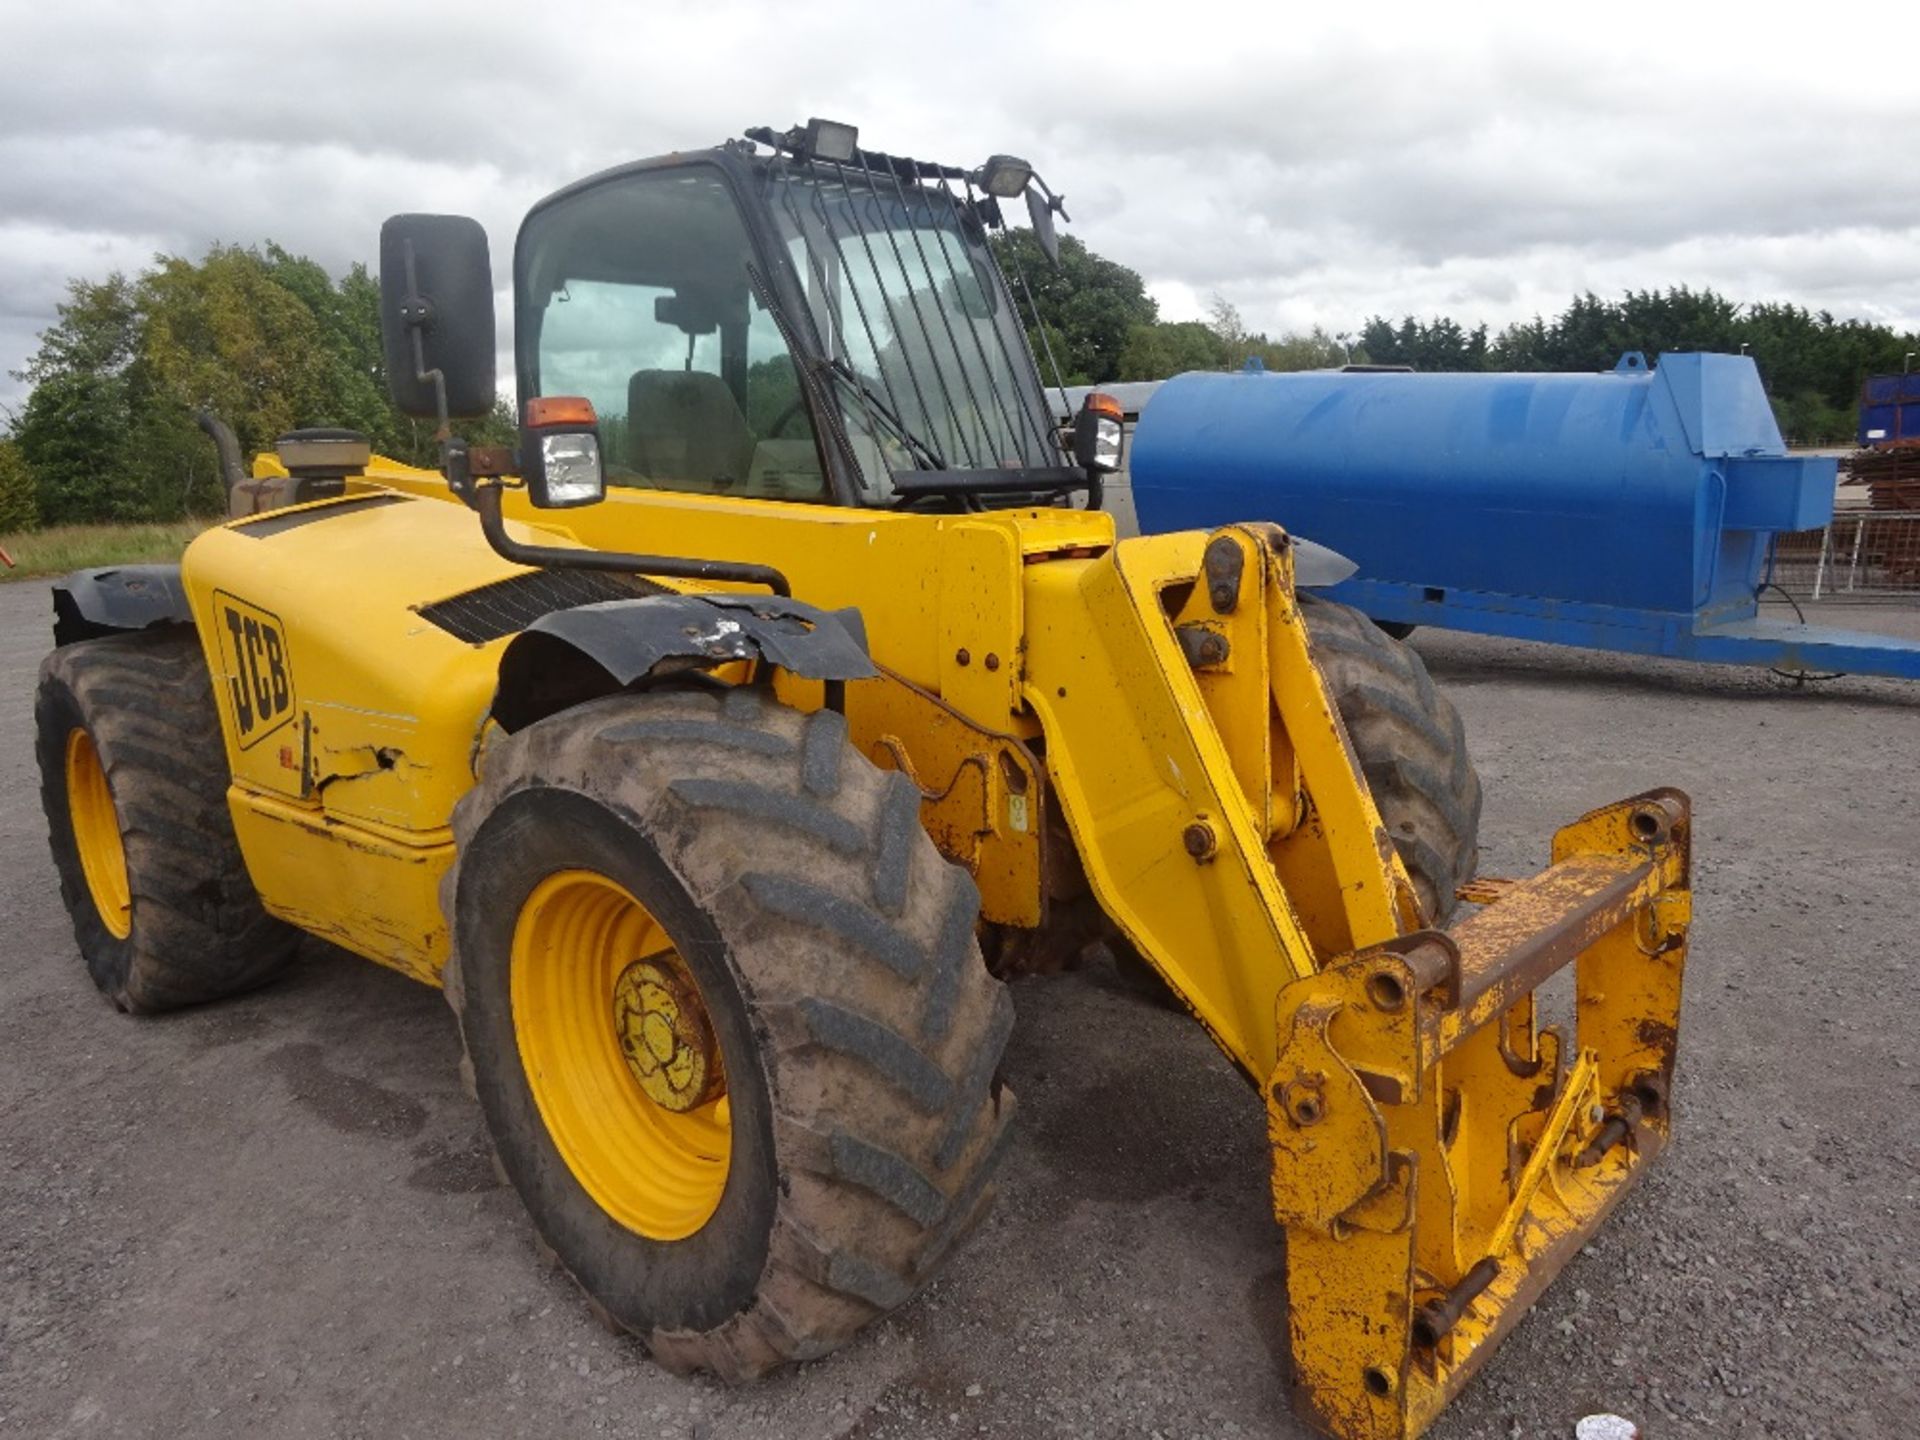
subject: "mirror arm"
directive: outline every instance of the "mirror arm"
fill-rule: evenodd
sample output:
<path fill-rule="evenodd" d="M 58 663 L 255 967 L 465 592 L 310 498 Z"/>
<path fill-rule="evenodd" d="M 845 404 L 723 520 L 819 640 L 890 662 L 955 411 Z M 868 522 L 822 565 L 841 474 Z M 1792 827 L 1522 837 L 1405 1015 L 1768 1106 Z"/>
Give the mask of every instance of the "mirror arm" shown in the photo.
<path fill-rule="evenodd" d="M 474 489 L 465 442 L 454 437 L 451 426 L 444 371 L 437 367 L 429 368 L 426 363 L 424 333 L 431 319 L 431 306 L 420 293 L 417 276 L 415 248 L 412 239 L 406 239 L 403 246 L 404 266 L 407 290 L 402 313 L 409 332 L 416 381 L 432 383 L 435 398 L 436 428 L 433 437 L 440 447 L 441 457 L 440 469 L 454 495 L 468 505 L 475 506 Z"/>
<path fill-rule="evenodd" d="M 424 345 L 424 331 L 431 319 L 431 308 L 419 291 L 414 243 L 410 238 L 404 241 L 404 264 L 407 287 L 405 319 L 410 331 L 416 380 L 432 383 L 435 392 L 437 424 L 434 439 L 444 446 L 452 438 L 444 372 L 439 368 L 427 369 Z"/>
<path fill-rule="evenodd" d="M 772 567 L 758 564 L 531 545 L 514 540 L 505 530 L 500 484 L 473 485 L 471 502 L 479 514 L 482 530 L 491 548 L 503 558 L 531 568 L 584 569 L 677 579 L 700 580 L 765 586 L 778 596 L 791 598 L 791 586 L 783 573 Z"/>
<path fill-rule="evenodd" d="M 1031 184 L 1041 192 L 1051 210 L 1060 215 L 1063 220 L 1072 223 L 1071 218 L 1065 209 L 1064 196 L 1052 191 L 1036 171 L 1031 177 Z"/>
<path fill-rule="evenodd" d="M 460 500 L 471 508 L 477 508 L 470 458 L 467 442 L 461 438 L 444 435 L 440 439 L 441 461 L 440 469 L 447 481 L 450 491 Z"/>

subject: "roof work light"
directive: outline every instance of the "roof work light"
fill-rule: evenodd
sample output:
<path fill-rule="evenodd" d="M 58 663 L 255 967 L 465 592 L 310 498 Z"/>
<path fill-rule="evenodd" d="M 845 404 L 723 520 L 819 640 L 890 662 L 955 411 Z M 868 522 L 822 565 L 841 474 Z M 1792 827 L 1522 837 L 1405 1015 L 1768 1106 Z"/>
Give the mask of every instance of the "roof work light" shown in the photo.
<path fill-rule="evenodd" d="M 994 155 L 976 172 L 975 180 L 987 193 L 1001 199 L 1015 198 L 1025 191 L 1033 177 L 1033 169 L 1030 163 L 1017 157 L 1005 155 Z"/>
<path fill-rule="evenodd" d="M 836 163 L 850 162 L 856 154 L 858 132 L 856 126 L 815 117 L 807 121 L 798 148 L 809 157 Z"/>

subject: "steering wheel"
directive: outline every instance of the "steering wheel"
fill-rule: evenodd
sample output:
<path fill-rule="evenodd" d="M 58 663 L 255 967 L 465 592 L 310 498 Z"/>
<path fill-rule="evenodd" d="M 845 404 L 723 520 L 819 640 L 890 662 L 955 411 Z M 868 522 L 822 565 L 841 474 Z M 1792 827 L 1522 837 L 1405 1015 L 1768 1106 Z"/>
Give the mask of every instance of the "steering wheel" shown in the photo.
<path fill-rule="evenodd" d="M 767 428 L 764 438 L 776 438 L 787 424 L 797 416 L 804 412 L 807 398 L 803 394 L 796 397 L 772 422 Z"/>

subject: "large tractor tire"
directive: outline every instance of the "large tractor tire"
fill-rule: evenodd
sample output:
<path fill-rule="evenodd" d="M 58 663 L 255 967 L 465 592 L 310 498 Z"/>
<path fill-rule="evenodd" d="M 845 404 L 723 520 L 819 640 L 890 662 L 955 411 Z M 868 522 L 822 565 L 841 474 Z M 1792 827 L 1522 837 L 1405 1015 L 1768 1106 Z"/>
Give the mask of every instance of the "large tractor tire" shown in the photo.
<path fill-rule="evenodd" d="M 56 649 L 42 664 L 36 702 L 36 744 L 51 851 L 81 953 L 95 985 L 124 1011 L 146 1013 L 208 1001 L 257 987 L 282 971 L 294 953 L 299 933 L 264 912 L 239 850 L 226 800 L 230 776 L 210 677 L 195 633 L 177 629 L 105 637 Z"/>
<path fill-rule="evenodd" d="M 1442 924 L 1456 907 L 1456 889 L 1475 873 L 1482 788 L 1468 752 L 1463 723 L 1454 705 L 1434 684 L 1418 652 L 1387 634 L 1356 609 L 1304 592 L 1298 596 L 1314 656 L 1349 733 L 1383 821 L 1408 872 L 1429 924 Z"/>
<path fill-rule="evenodd" d="M 841 715 L 797 713 L 754 688 L 718 694 L 681 691 L 607 697 L 534 724 L 490 749 L 481 781 L 453 816 L 458 859 L 441 892 L 455 941 L 446 986 L 502 1170 L 525 1202 L 540 1237 L 606 1320 L 637 1334 L 669 1369 L 706 1369 L 735 1382 L 826 1353 L 922 1287 L 986 1208 L 1013 1107 L 995 1074 L 1013 1021 L 1009 995 L 984 967 L 974 935 L 979 898 L 970 876 L 941 857 L 919 822 L 919 793 L 903 775 L 879 771 L 850 745 Z"/>

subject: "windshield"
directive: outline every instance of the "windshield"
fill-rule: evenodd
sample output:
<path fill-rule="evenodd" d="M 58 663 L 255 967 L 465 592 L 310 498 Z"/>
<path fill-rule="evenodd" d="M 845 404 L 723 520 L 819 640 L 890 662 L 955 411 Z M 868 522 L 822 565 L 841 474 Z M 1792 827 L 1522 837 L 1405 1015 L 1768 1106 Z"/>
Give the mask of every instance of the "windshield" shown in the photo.
<path fill-rule="evenodd" d="M 892 494 L 892 470 L 1038 468 L 1062 463 L 1018 318 L 1009 302 L 977 225 L 966 219 L 962 200 L 939 182 L 923 185 L 898 179 L 891 171 L 821 166 L 802 171 L 778 165 L 767 170 L 766 197 L 777 228 L 799 277 L 834 379 L 831 385 L 861 465 L 863 488 L 875 499 Z"/>

